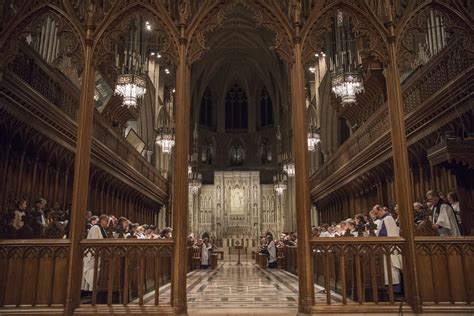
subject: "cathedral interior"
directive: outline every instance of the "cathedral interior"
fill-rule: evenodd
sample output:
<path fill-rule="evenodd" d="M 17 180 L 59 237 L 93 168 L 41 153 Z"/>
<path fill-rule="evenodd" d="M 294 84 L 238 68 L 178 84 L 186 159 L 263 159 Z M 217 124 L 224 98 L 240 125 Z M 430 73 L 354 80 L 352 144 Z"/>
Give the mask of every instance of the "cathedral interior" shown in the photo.
<path fill-rule="evenodd" d="M 82 315 L 137 314 L 170 315 L 251 314 L 274 315 L 402 313 L 473 315 L 474 307 L 474 208 L 474 2 L 470 0 L 360 0 L 2 0 L 0 10 L 0 315 Z"/>

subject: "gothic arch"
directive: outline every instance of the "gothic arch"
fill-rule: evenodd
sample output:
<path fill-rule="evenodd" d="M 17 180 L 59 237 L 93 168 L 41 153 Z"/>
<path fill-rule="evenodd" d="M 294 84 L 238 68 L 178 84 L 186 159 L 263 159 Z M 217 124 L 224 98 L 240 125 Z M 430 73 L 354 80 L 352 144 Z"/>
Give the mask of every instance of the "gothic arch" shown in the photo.
<path fill-rule="evenodd" d="M 190 23 L 185 36 L 188 42 L 187 51 L 188 64 L 192 64 L 202 56 L 203 52 L 207 50 L 206 35 L 211 31 L 222 26 L 223 22 L 235 6 L 239 4 L 242 5 L 253 13 L 256 24 L 270 30 L 275 33 L 275 42 L 274 49 L 279 53 L 281 58 L 288 62 L 292 62 L 292 41 L 294 34 L 293 28 L 278 6 L 270 2 L 263 0 L 247 1 L 249 0 L 239 0 L 235 1 L 216 1 L 202 7 Z M 275 18 L 277 22 L 274 22 Z"/>
<path fill-rule="evenodd" d="M 388 33 L 382 23 L 373 12 L 372 8 L 363 1 L 335 1 L 323 7 L 317 5 L 313 10 L 307 22 L 303 27 L 301 32 L 302 44 L 303 63 L 307 63 L 313 59 L 315 52 L 326 51 L 325 46 L 325 35 L 330 26 L 328 19 L 334 15 L 339 10 L 353 18 L 354 30 L 360 32 L 360 34 L 367 36 L 368 46 L 365 50 L 370 54 L 377 56 L 379 60 L 386 64 L 388 61 L 387 43 Z"/>
<path fill-rule="evenodd" d="M 3 31 L 3 35 L 0 39 L 0 50 L 1 62 L 0 66 L 4 66 L 18 53 L 20 38 L 22 34 L 32 33 L 32 26 L 44 16 L 48 16 L 55 20 L 58 24 L 59 33 L 63 33 L 68 34 L 67 38 L 71 41 L 66 47 L 64 53 L 68 54 L 74 57 L 74 62 L 81 66 L 83 62 L 84 49 L 85 45 L 85 34 L 82 28 L 70 14 L 67 6 L 63 8 L 57 6 L 49 3 L 42 3 L 37 6 L 31 6 L 31 2 L 25 1 L 24 5 L 19 11 L 15 17 L 22 17 L 18 19 L 13 18 L 13 23 L 7 29 Z"/>
<path fill-rule="evenodd" d="M 173 63 L 177 62 L 177 54 L 179 38 L 179 33 L 164 7 L 157 1 L 153 2 L 154 6 L 141 1 L 133 1 L 129 3 L 126 1 L 121 1 L 114 10 L 114 14 L 107 17 L 97 28 L 93 46 L 94 56 L 96 56 L 95 61 L 99 61 L 109 54 L 107 52 L 113 45 L 118 38 L 119 34 L 125 30 L 131 18 L 138 15 L 143 15 L 155 22 L 159 26 L 157 29 L 163 30 L 168 41 L 163 52 Z"/>

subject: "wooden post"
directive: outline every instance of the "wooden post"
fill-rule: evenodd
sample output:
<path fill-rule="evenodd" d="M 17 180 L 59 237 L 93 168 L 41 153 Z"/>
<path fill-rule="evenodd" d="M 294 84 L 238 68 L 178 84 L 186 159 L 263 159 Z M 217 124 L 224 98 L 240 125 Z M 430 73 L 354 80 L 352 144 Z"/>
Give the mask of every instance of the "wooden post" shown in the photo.
<path fill-rule="evenodd" d="M 294 62 L 291 66 L 292 110 L 292 116 L 294 136 L 293 148 L 295 163 L 295 192 L 298 192 L 298 199 L 296 199 L 296 214 L 298 238 L 298 251 L 297 256 L 299 288 L 299 312 L 310 314 L 314 300 L 314 290 L 311 248 L 309 242 L 311 237 L 310 206 L 309 174 L 308 163 L 307 132 L 306 112 L 304 82 L 304 72 L 302 60 L 301 42 L 299 38 L 296 38 L 294 44 Z"/>
<path fill-rule="evenodd" d="M 396 196 L 395 200 L 398 206 L 401 225 L 406 243 L 404 255 L 405 259 L 404 272 L 405 295 L 414 312 L 421 313 L 421 303 L 419 292 L 416 269 L 416 257 L 414 239 L 414 219 L 412 213 L 412 189 L 409 171 L 410 169 L 405 131 L 404 115 L 400 77 L 398 66 L 395 38 L 390 37 L 388 47 L 388 64 L 386 68 L 388 104 L 394 168 L 394 189 Z"/>
<path fill-rule="evenodd" d="M 65 310 L 65 315 L 72 315 L 75 308 L 79 305 L 80 299 L 80 284 L 82 276 L 82 255 L 79 243 L 82 237 L 82 233 L 84 228 L 84 215 L 87 207 L 90 164 L 92 131 L 94 105 L 95 76 L 95 72 L 93 64 L 93 55 L 91 35 L 91 27 L 89 26 L 84 54 L 84 67 L 81 88 L 80 102 L 78 118 L 78 125 L 76 151 L 74 170 L 70 235 L 70 249 L 68 267 Z"/>
<path fill-rule="evenodd" d="M 188 168 L 189 136 L 189 122 L 190 110 L 189 106 L 190 98 L 190 75 L 189 66 L 186 59 L 186 41 L 181 37 L 179 49 L 179 59 L 176 74 L 176 90 L 175 123 L 176 136 L 175 137 L 175 144 L 172 191 L 173 196 L 172 203 L 172 220 L 173 224 L 175 245 L 173 261 L 172 280 L 172 303 L 175 314 L 184 314 L 187 312 L 186 283 L 187 263 L 186 242 L 188 219 L 188 176 L 187 172 Z"/>

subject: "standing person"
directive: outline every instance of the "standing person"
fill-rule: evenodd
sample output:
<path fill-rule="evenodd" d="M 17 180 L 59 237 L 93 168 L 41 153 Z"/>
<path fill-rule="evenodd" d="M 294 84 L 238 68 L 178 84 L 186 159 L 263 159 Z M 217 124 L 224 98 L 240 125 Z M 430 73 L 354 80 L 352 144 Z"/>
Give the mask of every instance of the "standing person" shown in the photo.
<path fill-rule="evenodd" d="M 456 192 L 449 192 L 447 196 L 449 202 L 454 211 L 457 221 L 458 226 L 461 234 L 463 233 L 462 228 L 461 212 L 460 207 L 459 200 Z"/>
<path fill-rule="evenodd" d="M 428 200 L 432 205 L 433 217 L 433 228 L 438 230 L 439 236 L 459 236 L 460 233 L 455 215 L 454 209 L 441 198 L 439 193 L 435 190 L 431 190 L 427 192 L 426 196 Z"/>
<path fill-rule="evenodd" d="M 210 250 L 212 249 L 212 245 L 209 242 L 209 241 L 208 237 L 204 237 L 203 242 L 201 248 L 201 268 L 203 269 L 207 269 L 209 266 L 209 260 Z"/>
<path fill-rule="evenodd" d="M 86 291 L 92 291 L 93 287 L 94 273 L 94 265 L 95 259 L 89 252 L 83 259 L 83 276 L 81 284 L 81 290 Z M 101 215 L 99 218 L 99 223 L 91 227 L 87 235 L 87 239 L 101 239 L 108 238 L 106 230 L 109 224 L 109 215 Z M 100 261 L 99 263 L 99 270 L 100 268 Z M 98 281 L 98 275 L 97 278 Z"/>
<path fill-rule="evenodd" d="M 267 249 L 269 254 L 268 263 L 268 268 L 277 268 L 277 263 L 276 248 L 275 244 L 271 235 L 267 235 Z"/>
<path fill-rule="evenodd" d="M 31 211 L 31 215 L 34 219 L 33 223 L 33 227 L 32 227 L 36 238 L 42 237 L 45 229 L 47 225 L 45 213 L 44 215 L 44 209 L 47 203 L 45 199 L 41 198 L 39 198 L 39 199 L 35 201 L 35 206 Z"/>
<path fill-rule="evenodd" d="M 378 224 L 377 231 L 379 237 L 400 237 L 399 230 L 397 226 L 395 221 L 388 211 L 387 211 L 379 205 L 375 205 L 372 210 L 374 214 L 377 214 L 377 216 L 380 220 Z M 393 291 L 401 293 L 401 284 L 402 258 L 400 254 L 394 254 L 390 255 L 391 263 L 392 284 L 395 286 Z M 385 284 L 388 285 L 389 281 L 386 256 L 384 256 L 384 276 Z"/>
<path fill-rule="evenodd" d="M 13 222 L 13 226 L 15 229 L 17 231 L 24 226 L 24 216 L 27 214 L 25 213 L 27 206 L 27 201 L 23 199 L 20 199 L 16 204 L 16 209 L 14 213 L 15 215 Z"/>

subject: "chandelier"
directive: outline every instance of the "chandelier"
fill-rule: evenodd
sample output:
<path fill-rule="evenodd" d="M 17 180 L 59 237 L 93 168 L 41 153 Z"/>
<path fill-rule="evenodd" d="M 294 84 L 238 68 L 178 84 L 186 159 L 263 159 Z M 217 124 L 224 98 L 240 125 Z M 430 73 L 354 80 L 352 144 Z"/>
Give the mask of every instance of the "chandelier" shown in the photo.
<path fill-rule="evenodd" d="M 319 131 L 315 126 L 311 125 L 309 129 L 308 136 L 308 149 L 309 151 L 313 151 L 316 149 L 316 145 L 320 142 L 320 136 Z"/>
<path fill-rule="evenodd" d="M 192 173 L 188 173 L 189 186 L 190 192 L 194 195 L 198 194 L 199 191 L 202 186 L 202 177 L 201 173 L 195 172 L 190 172 Z"/>
<path fill-rule="evenodd" d="M 158 130 L 158 134 L 156 140 L 156 144 L 160 146 L 163 153 L 170 154 L 172 150 L 172 148 L 175 144 L 175 141 L 174 128 L 168 127 L 160 127 Z"/>
<path fill-rule="evenodd" d="M 333 93 L 341 99 L 342 106 L 346 106 L 356 102 L 356 95 L 364 91 L 363 80 L 362 76 L 359 70 L 362 62 L 357 47 L 357 42 L 356 35 L 353 30 L 353 20 L 348 16 L 344 16 L 342 11 L 338 11 L 336 16 L 333 19 L 331 30 L 331 35 L 328 39 L 329 57 L 329 67 L 331 71 L 331 84 Z"/>
<path fill-rule="evenodd" d="M 332 81 L 332 90 L 336 96 L 340 97 L 343 106 L 352 104 L 356 102 L 356 94 L 363 92 L 364 88 L 363 84 L 362 77 L 359 73 L 355 72 L 346 72 L 340 69 L 340 71 L 333 73 L 331 81 Z"/>
<path fill-rule="evenodd" d="M 289 160 L 283 164 L 283 170 L 288 176 L 289 177 L 293 177 L 295 174 L 295 163 L 291 160 Z"/>
<path fill-rule="evenodd" d="M 286 173 L 288 177 L 293 177 L 295 174 L 295 164 L 293 160 L 291 159 L 291 155 L 284 153 L 283 156 L 283 164 L 282 168 L 284 172 L 285 173 Z"/>
<path fill-rule="evenodd" d="M 148 57 L 146 52 L 148 40 L 147 27 L 150 22 L 144 21 L 143 17 L 135 17 L 130 20 L 126 39 L 121 43 L 116 46 L 116 67 L 118 71 L 115 90 L 115 94 L 123 97 L 123 101 L 122 106 L 129 108 L 133 107 L 137 108 L 138 100 L 146 94 L 146 73 L 148 62 Z"/>
<path fill-rule="evenodd" d="M 274 188 L 276 192 L 278 195 L 282 195 L 283 193 L 287 188 L 287 176 L 284 174 L 278 174 L 274 176 L 273 175 Z"/>
<path fill-rule="evenodd" d="M 124 74 L 119 74 L 117 80 L 115 91 L 115 94 L 119 95 L 123 97 L 123 106 L 126 106 L 128 108 L 133 107 L 137 108 L 137 100 L 143 97 L 146 91 L 146 80 L 143 76 L 126 73 Z"/>

